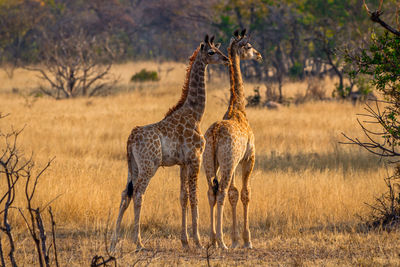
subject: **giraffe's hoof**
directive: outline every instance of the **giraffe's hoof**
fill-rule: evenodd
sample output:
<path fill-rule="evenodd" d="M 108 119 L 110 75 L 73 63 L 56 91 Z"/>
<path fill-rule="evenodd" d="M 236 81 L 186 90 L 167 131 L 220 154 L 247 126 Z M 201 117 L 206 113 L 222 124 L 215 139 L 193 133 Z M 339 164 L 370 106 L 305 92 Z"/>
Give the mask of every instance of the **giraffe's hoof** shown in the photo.
<path fill-rule="evenodd" d="M 244 244 L 243 248 L 246 249 L 252 249 L 253 247 L 251 242 L 248 242 Z"/>
<path fill-rule="evenodd" d="M 194 240 L 193 240 L 195 244 L 196 248 L 198 248 L 202 249 L 203 247 L 201 243 L 199 238 L 194 238 Z"/>
<path fill-rule="evenodd" d="M 199 249 L 203 249 L 204 248 L 201 244 L 201 243 L 197 241 L 198 242 L 195 242 L 197 248 Z"/>
<path fill-rule="evenodd" d="M 139 252 L 145 250 L 145 248 L 141 242 L 139 241 L 136 245 L 136 250 L 134 251 Z"/>
<path fill-rule="evenodd" d="M 110 252 L 115 252 L 116 244 L 115 242 L 112 242 L 109 249 Z"/>
<path fill-rule="evenodd" d="M 219 247 L 224 250 L 227 250 L 228 248 L 223 242 L 219 242 Z"/>
<path fill-rule="evenodd" d="M 137 246 L 135 251 L 136 253 L 146 250 L 144 246 Z"/>
<path fill-rule="evenodd" d="M 111 240 L 112 240 L 111 243 L 109 251 L 110 249 L 110 252 L 115 252 L 116 245 L 118 240 L 117 241 L 117 236 L 114 234 Z"/>
<path fill-rule="evenodd" d="M 239 247 L 239 243 L 236 241 L 234 241 L 231 246 L 232 249 L 234 249 L 238 247 Z"/>
<path fill-rule="evenodd" d="M 188 241 L 181 240 L 182 245 L 183 249 L 187 250 L 188 249 L 190 248 L 188 242 Z"/>

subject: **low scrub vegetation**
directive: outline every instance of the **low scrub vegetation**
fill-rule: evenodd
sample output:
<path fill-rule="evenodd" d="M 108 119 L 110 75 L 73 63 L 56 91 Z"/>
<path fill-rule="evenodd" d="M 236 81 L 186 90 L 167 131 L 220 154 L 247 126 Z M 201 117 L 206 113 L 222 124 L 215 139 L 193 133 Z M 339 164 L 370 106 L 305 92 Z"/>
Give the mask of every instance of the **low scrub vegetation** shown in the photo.
<path fill-rule="evenodd" d="M 135 74 L 131 77 L 131 81 L 136 82 L 141 82 L 154 81 L 158 81 L 159 79 L 158 73 L 155 71 L 149 71 L 145 69 L 142 69 L 141 71 Z"/>

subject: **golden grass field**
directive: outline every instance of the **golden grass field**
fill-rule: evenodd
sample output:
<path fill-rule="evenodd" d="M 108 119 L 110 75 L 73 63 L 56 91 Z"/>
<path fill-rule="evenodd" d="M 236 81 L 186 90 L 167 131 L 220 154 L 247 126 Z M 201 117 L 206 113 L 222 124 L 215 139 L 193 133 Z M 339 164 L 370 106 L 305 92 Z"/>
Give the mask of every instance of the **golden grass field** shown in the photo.
<path fill-rule="evenodd" d="M 362 132 L 356 123 L 356 114 L 363 111 L 362 105 L 332 101 L 292 105 L 276 110 L 249 108 L 247 113 L 256 138 L 256 164 L 251 181 L 250 224 L 254 249 L 211 250 L 210 263 L 214 266 L 253 266 L 258 265 L 289 266 L 296 265 L 317 266 L 400 266 L 400 240 L 398 232 L 364 231 L 359 216 L 366 216 L 371 212 L 364 202 L 372 203 L 374 199 L 386 190 L 383 179 L 387 174 L 384 164 L 358 147 L 338 144 L 344 140 L 341 133 L 362 137 Z M 51 157 L 56 157 L 50 168 L 41 179 L 34 205 L 42 206 L 57 197 L 52 205 L 57 225 L 57 243 L 61 266 L 88 266 L 93 256 L 97 254 L 105 255 L 104 234 L 107 224 L 112 228 L 118 212 L 121 193 L 125 186 L 127 173 L 126 154 L 126 140 L 133 126 L 152 123 L 162 119 L 165 113 L 179 98 L 185 71 L 185 64 L 144 62 L 114 66 L 113 73 L 120 77 L 120 93 L 105 97 L 81 98 L 70 100 L 56 100 L 45 97 L 34 98 L 28 94 L 40 82 L 33 73 L 17 69 L 12 80 L 0 71 L 0 112 L 11 114 L 0 121 L 1 132 L 7 132 L 11 127 L 20 128 L 26 126 L 18 142 L 28 156 L 33 151 L 37 166 L 43 166 Z M 135 247 L 131 241 L 132 232 L 133 208 L 128 209 L 123 221 L 123 232 L 116 254 L 119 266 L 131 266 L 135 263 L 166 266 L 175 265 L 207 265 L 205 249 L 182 250 L 180 236 L 179 167 L 160 168 L 153 178 L 145 195 L 142 216 L 142 238 L 149 251 L 135 252 Z M 207 84 L 207 105 L 202 127 L 203 133 L 211 123 L 222 118 L 227 106 L 229 82 L 225 75 Z M 20 216 L 15 211 L 11 218 L 17 230 L 18 260 L 23 266 L 35 265 L 37 261 L 33 246 Z M 202 170 L 199 179 L 200 232 L 204 246 L 208 243 L 209 215 L 205 176 Z M 161 71 L 161 81 L 148 84 L 129 84 L 129 77 L 143 67 Z M 286 96 L 305 91 L 306 83 L 286 83 L 284 90 Z M 224 225 L 226 242 L 230 245 L 230 205 L 226 202 Z M 324 84 L 329 95 L 334 85 L 332 80 L 326 80 Z M 245 83 L 247 96 L 256 84 Z M 15 206 L 25 207 L 21 194 Z M 241 204 L 239 204 L 239 222 L 242 222 Z M 173 67 L 168 74 L 166 70 Z"/>

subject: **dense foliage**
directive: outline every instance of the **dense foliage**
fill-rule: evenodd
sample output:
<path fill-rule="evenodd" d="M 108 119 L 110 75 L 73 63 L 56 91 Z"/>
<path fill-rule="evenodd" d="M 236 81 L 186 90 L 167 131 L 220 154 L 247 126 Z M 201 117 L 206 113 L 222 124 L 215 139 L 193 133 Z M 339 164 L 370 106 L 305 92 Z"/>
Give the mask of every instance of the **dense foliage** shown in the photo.
<path fill-rule="evenodd" d="M 372 145 L 365 144 L 364 146 L 377 153 L 384 156 L 396 157 L 400 156 L 400 152 L 397 152 L 397 148 L 400 143 L 400 123 L 399 119 L 400 113 L 400 37 L 387 32 L 380 35 L 373 34 L 371 38 L 372 42 L 366 49 L 362 49 L 360 53 L 352 54 L 347 54 L 346 60 L 351 64 L 355 64 L 353 69 L 350 73 L 351 78 L 361 74 L 367 75 L 370 77 L 372 85 L 385 96 L 385 103 L 383 110 L 377 109 L 378 110 L 369 109 L 369 112 L 382 127 L 382 132 L 378 134 L 373 134 L 383 138 L 384 142 L 380 142 L 377 138 L 370 140 Z"/>

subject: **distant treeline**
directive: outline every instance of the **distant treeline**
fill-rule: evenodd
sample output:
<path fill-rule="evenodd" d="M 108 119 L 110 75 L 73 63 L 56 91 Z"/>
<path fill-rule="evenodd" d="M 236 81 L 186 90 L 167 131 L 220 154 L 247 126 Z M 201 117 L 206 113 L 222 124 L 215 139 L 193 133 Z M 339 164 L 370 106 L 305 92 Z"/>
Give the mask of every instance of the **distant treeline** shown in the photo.
<path fill-rule="evenodd" d="M 350 86 L 344 76 L 341 49 L 358 49 L 370 41 L 368 34 L 373 26 L 360 0 L 285 0 L 281 1 L 265 0 L 193 0 L 189 1 L 169 0 L 0 0 L 0 54 L 2 62 L 15 65 L 40 62 L 50 46 L 57 46 L 57 40 L 65 38 L 84 33 L 90 40 L 102 44 L 116 62 L 144 59 L 157 60 L 185 60 L 207 33 L 216 35 L 216 39 L 226 47 L 234 30 L 238 28 L 247 28 L 251 36 L 253 45 L 262 53 L 265 60 L 263 64 L 248 62 L 245 75 L 262 80 L 272 79 L 280 84 L 285 77 L 301 78 L 307 75 L 336 75 L 339 79 L 339 94 L 345 94 L 346 87 Z M 394 16 L 393 4 L 397 1 L 384 1 L 389 8 L 386 16 Z M 376 1 L 370 1 L 369 6 L 377 5 Z"/>

